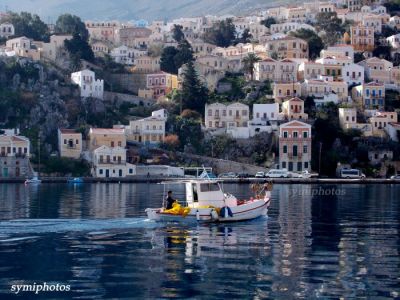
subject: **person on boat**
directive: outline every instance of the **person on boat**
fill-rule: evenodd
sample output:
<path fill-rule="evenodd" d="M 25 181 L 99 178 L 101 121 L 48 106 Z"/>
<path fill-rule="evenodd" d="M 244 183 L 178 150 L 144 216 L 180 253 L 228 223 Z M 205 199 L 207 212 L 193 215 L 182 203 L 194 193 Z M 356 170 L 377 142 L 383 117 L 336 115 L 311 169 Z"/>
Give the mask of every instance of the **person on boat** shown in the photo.
<path fill-rule="evenodd" d="M 167 196 L 168 194 L 166 201 L 166 209 L 168 210 L 173 208 L 173 203 L 177 201 L 176 200 L 172 198 L 172 191 L 168 191 Z"/>

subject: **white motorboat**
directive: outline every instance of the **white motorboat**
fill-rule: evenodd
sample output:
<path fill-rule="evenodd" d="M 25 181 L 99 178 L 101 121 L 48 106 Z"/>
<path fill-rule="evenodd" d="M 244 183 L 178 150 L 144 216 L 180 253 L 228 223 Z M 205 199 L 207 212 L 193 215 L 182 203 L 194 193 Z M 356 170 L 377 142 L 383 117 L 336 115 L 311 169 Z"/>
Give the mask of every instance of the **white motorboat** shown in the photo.
<path fill-rule="evenodd" d="M 40 184 L 42 181 L 36 176 L 35 176 L 30 179 L 26 179 L 24 183 L 27 184 Z"/>
<path fill-rule="evenodd" d="M 176 202 L 173 208 L 167 210 L 165 207 L 165 201 L 163 201 L 163 207 L 159 208 L 148 208 L 145 210 L 149 219 L 157 221 L 170 221 L 185 222 L 189 221 L 202 222 L 228 222 L 249 220 L 254 219 L 267 214 L 271 198 L 271 194 L 272 184 L 253 184 L 251 187 L 255 195 L 251 198 L 247 200 L 238 200 L 235 196 L 223 192 L 222 188 L 219 182 L 214 180 L 189 180 L 172 183 L 168 182 L 164 185 L 177 184 L 184 184 L 186 197 L 185 201 L 180 203 Z"/>

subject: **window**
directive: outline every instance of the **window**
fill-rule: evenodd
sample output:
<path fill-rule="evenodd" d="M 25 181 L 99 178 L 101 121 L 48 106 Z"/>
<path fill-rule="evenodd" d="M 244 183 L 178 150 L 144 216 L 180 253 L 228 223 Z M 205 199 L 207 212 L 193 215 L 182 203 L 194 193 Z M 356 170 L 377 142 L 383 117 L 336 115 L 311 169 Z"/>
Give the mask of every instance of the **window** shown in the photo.
<path fill-rule="evenodd" d="M 293 138 L 298 138 L 298 132 L 296 131 L 294 132 L 293 133 Z"/>
<path fill-rule="evenodd" d="M 287 145 L 283 145 L 283 153 L 287 153 Z"/>
<path fill-rule="evenodd" d="M 282 162 L 282 168 L 285 169 L 287 165 L 286 162 Z"/>
<path fill-rule="evenodd" d="M 303 133 L 303 138 L 308 138 L 308 133 L 309 132 L 305 131 Z"/>
<path fill-rule="evenodd" d="M 99 174 L 102 175 L 103 173 L 103 169 L 99 169 Z"/>
<path fill-rule="evenodd" d="M 305 145 L 303 147 L 303 153 L 308 153 L 308 147 L 309 146 Z"/>
<path fill-rule="evenodd" d="M 66 146 L 67 143 L 67 139 L 64 139 L 64 143 Z"/>
<path fill-rule="evenodd" d="M 203 183 L 201 184 L 200 185 L 200 192 L 209 192 L 220 191 L 220 189 L 218 183 Z"/>
<path fill-rule="evenodd" d="M 210 108 L 208 111 L 208 116 L 212 116 L 212 110 Z"/>
<path fill-rule="evenodd" d="M 288 138 L 288 132 L 286 131 L 283 132 L 283 137 L 286 138 Z"/>
<path fill-rule="evenodd" d="M 298 146 L 297 145 L 293 145 L 293 156 L 297 157 L 298 155 Z"/>

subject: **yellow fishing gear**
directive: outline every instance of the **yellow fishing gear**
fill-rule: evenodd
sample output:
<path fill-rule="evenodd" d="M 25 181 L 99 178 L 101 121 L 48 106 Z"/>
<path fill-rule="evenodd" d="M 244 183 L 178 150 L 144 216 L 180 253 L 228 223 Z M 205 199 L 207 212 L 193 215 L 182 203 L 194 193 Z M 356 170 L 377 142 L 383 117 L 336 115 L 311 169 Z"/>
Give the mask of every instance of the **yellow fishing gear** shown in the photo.
<path fill-rule="evenodd" d="M 182 207 L 178 202 L 174 202 L 173 205 L 173 206 L 171 209 L 163 211 L 166 213 L 174 215 L 181 215 L 184 217 L 185 217 L 190 213 L 191 209 L 188 207 Z"/>
<path fill-rule="evenodd" d="M 168 210 L 165 210 L 164 213 L 175 215 L 181 215 L 184 217 L 185 217 L 191 212 L 191 208 L 187 207 L 182 207 L 178 202 L 174 202 L 172 208 Z M 222 208 L 217 208 L 213 206 L 199 206 L 201 207 L 197 207 L 197 209 L 214 209 L 217 213 L 219 216 L 221 209 Z"/>

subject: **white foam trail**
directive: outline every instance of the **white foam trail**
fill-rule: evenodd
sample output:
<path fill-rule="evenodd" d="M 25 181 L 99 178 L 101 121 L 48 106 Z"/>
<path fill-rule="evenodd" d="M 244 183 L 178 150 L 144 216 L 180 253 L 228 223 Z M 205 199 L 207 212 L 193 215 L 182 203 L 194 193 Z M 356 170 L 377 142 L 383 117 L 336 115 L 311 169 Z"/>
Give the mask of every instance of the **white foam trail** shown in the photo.
<path fill-rule="evenodd" d="M 0 232 L 3 234 L 39 233 L 66 232 L 72 231 L 77 232 L 82 231 L 86 231 L 97 234 L 104 231 L 112 229 L 148 228 L 153 228 L 161 226 L 154 222 L 149 222 L 144 218 L 128 218 L 124 219 L 28 219 L 5 221 L 0 221 Z"/>

